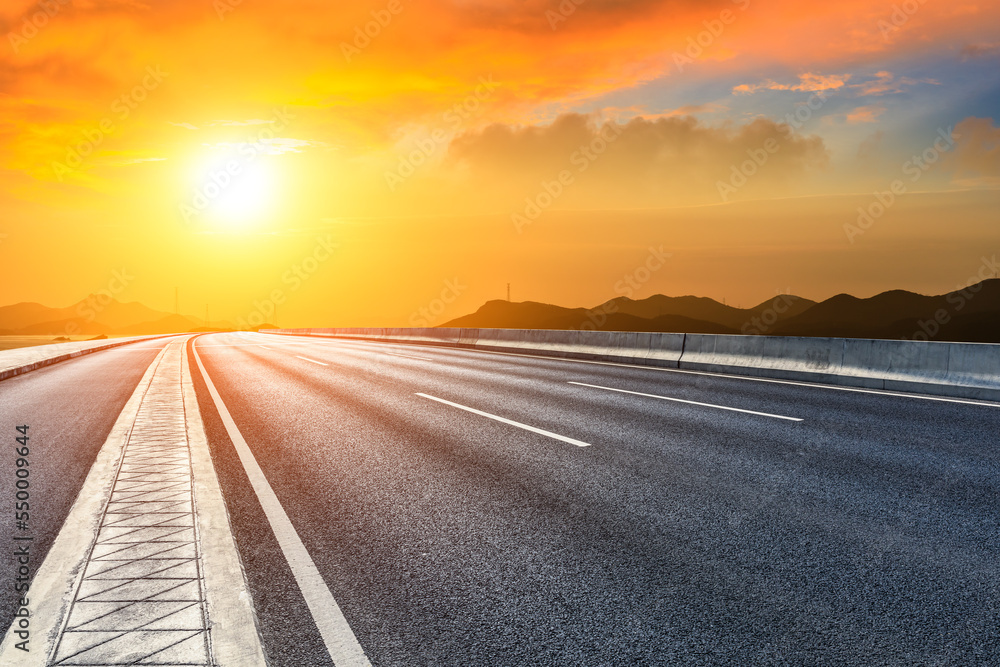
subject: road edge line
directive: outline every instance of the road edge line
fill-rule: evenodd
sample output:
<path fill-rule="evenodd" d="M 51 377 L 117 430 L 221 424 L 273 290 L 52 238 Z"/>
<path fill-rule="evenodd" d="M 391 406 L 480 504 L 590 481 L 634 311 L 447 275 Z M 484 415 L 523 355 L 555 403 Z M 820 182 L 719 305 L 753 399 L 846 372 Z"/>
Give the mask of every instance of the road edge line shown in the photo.
<path fill-rule="evenodd" d="M 191 460 L 194 511 L 201 554 L 212 656 L 219 667 L 266 667 L 267 663 L 262 644 L 259 624 L 233 533 L 229 516 L 211 455 L 195 391 L 189 357 L 192 339 L 185 342 L 181 362 L 181 381 L 186 429 Z"/>
<path fill-rule="evenodd" d="M 370 663 L 340 608 L 273 490 L 208 374 L 196 346 L 191 346 L 198 368 L 260 504 L 296 581 L 328 652 L 337 667 L 370 667 Z"/>
<path fill-rule="evenodd" d="M 23 667 L 45 667 L 58 642 L 65 621 L 100 527 L 106 505 L 110 497 L 123 454 L 143 399 L 151 383 L 156 370 L 167 349 L 166 344 L 150 364 L 116 421 L 100 450 L 61 528 L 33 579 L 28 592 L 30 613 L 32 641 L 39 642 L 33 650 L 25 653 L 14 647 L 17 638 L 8 630 L 0 647 L 0 664 L 16 664 Z"/>

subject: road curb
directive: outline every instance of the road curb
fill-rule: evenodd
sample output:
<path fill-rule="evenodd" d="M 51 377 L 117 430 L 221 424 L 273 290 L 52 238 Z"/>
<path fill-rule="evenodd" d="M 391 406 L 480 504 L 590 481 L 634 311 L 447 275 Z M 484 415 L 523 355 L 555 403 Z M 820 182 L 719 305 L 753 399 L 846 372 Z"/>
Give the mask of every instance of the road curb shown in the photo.
<path fill-rule="evenodd" d="M 181 334 L 167 334 L 158 336 L 150 336 L 111 343 L 48 358 L 18 367 L 7 369 L 0 371 L 0 381 L 14 377 L 34 370 L 92 353 L 140 342 L 170 337 Z"/>
<path fill-rule="evenodd" d="M 17 649 L 18 636 L 11 628 L 0 647 L 0 665 L 152 664 L 171 666 L 208 663 L 217 667 L 267 667 L 249 591 L 210 454 L 186 355 L 188 337 L 167 343 L 147 369 L 99 452 L 73 505 L 27 593 L 31 623 L 30 652 Z"/>
<path fill-rule="evenodd" d="M 86 565 L 92 543 L 99 528 L 104 509 L 111 494 L 117 469 L 143 399 L 166 349 L 164 347 L 150 365 L 123 409 L 98 454 L 54 542 L 32 581 L 29 595 L 34 647 L 29 653 L 14 648 L 16 638 L 11 632 L 7 633 L 0 647 L 0 664 L 28 667 L 46 667 L 58 641 L 66 617 Z"/>

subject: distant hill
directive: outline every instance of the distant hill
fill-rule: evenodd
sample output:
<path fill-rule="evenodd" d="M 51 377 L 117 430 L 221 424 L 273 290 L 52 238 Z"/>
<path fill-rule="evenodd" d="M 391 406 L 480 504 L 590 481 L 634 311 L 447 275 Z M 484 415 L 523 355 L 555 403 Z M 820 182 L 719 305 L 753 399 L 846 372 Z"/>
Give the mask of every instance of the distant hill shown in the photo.
<path fill-rule="evenodd" d="M 1000 331 L 989 326 L 1000 313 L 1000 279 L 990 279 L 961 290 L 937 296 L 927 296 L 901 290 L 888 291 L 866 299 L 861 299 L 845 294 L 834 296 L 775 326 L 775 333 L 779 335 L 882 338 L 911 338 L 921 330 L 930 337 L 930 332 L 935 331 L 933 338 L 937 340 L 975 340 L 979 342 L 1000 342 Z"/>
<path fill-rule="evenodd" d="M 658 331 L 682 329 L 700 333 L 736 333 L 733 329 L 717 323 L 704 321 L 677 315 L 667 315 L 651 318 L 606 311 L 599 308 L 591 309 L 577 308 L 573 309 L 535 302 L 513 303 L 495 299 L 487 303 L 473 314 L 453 320 L 441 326 L 457 327 L 544 329 L 586 329 L 629 331 Z"/>
<path fill-rule="evenodd" d="M 192 332 L 201 325 L 188 318 L 180 315 L 172 314 L 153 321 L 135 324 L 118 329 L 116 333 L 127 335 L 146 335 L 162 333 L 173 333 Z"/>
<path fill-rule="evenodd" d="M 1000 343 L 1000 279 L 990 279 L 957 291 L 941 295 L 927 296 L 901 290 L 888 291 L 864 300 L 844 293 L 818 303 L 792 295 L 781 295 L 748 309 L 735 308 L 704 297 L 655 295 L 641 300 L 617 298 L 591 308 L 568 308 L 536 302 L 489 301 L 474 313 L 443 323 L 443 327 L 550 329 L 593 329 L 609 331 L 652 331 L 686 333 L 741 333 L 751 335 L 815 336 L 890 339 L 920 339 Z"/>
<path fill-rule="evenodd" d="M 50 308 L 38 303 L 28 302 L 23 302 L 17 304 L 0 307 L 0 329 L 14 331 L 42 323 L 69 320 L 77 316 L 76 312 L 74 307 L 64 308 Z"/>
<path fill-rule="evenodd" d="M 105 295 L 90 295 L 85 299 L 66 308 L 53 308 L 31 302 L 24 302 L 0 308 L 0 335 L 135 335 L 188 332 L 198 330 L 226 330 L 234 328 L 227 322 L 211 322 L 207 328 L 204 321 L 154 310 L 137 302 L 120 302 Z"/>
<path fill-rule="evenodd" d="M 137 302 L 121 302 L 114 300 L 101 307 L 99 302 L 94 302 L 94 307 L 90 308 L 95 314 L 94 322 L 106 325 L 114 330 L 135 325 L 141 323 L 155 321 L 163 318 L 169 314 L 149 308 Z"/>
<path fill-rule="evenodd" d="M 801 314 L 816 304 L 816 302 L 792 295 L 781 295 L 749 309 L 742 309 L 722 304 L 710 298 L 689 296 L 669 297 L 662 295 L 655 295 L 642 300 L 634 300 L 624 297 L 613 299 L 598 307 L 606 312 L 618 312 L 648 319 L 671 315 L 720 324 L 732 329 L 739 330 L 755 316 L 759 316 L 769 309 L 773 310 L 780 321 Z M 780 309 L 780 314 L 774 307 L 776 303 Z"/>
<path fill-rule="evenodd" d="M 60 334 L 83 335 L 105 335 L 113 331 L 108 326 L 80 318 L 69 318 L 62 320 L 56 320 L 37 323 L 16 330 L 12 333 L 19 335 L 37 335 Z"/>

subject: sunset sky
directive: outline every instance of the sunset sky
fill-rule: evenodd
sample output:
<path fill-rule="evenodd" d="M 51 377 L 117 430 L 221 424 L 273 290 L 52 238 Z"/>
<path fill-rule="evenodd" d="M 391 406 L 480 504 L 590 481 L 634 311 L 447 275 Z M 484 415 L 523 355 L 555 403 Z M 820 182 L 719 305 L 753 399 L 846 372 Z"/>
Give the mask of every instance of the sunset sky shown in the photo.
<path fill-rule="evenodd" d="M 819 300 L 843 291 L 866 297 L 892 287 L 939 294 L 971 281 L 1000 245 L 1000 2 L 927 0 L 806 3 L 789 0 L 526 0 L 383 0 L 357 2 L 232 0 L 5 0 L 0 7 L 0 304 L 27 301 L 65 307 L 109 285 L 117 270 L 130 276 L 117 298 L 171 312 L 178 287 L 182 313 L 238 321 L 279 295 L 282 326 L 405 326 L 444 293 L 449 305 L 430 319 L 432 325 L 471 312 L 512 285 L 512 298 L 588 307 L 622 294 L 620 283 L 656 252 L 669 257 L 631 296 L 697 294 L 748 307 L 784 291 Z"/>

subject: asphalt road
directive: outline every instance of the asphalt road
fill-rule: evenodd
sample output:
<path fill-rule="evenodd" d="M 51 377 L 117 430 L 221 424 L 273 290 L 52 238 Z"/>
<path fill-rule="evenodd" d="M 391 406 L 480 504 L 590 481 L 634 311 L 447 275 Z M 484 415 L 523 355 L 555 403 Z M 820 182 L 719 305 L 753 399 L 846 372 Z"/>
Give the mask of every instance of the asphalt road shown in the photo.
<path fill-rule="evenodd" d="M 1000 528 L 996 503 L 1000 484 L 1000 407 L 696 374 L 450 349 L 248 334 L 214 334 L 194 343 L 233 418 L 365 651 L 374 665 L 1000 665 Z M 198 372 L 199 401 L 272 665 L 324 665 L 322 644 Z M 486 415 L 547 431 L 541 434 Z"/>
<path fill-rule="evenodd" d="M 6 631 L 16 610 L 14 536 L 32 536 L 30 569 L 32 577 L 41 564 L 64 521 L 100 449 L 123 408 L 150 364 L 168 339 L 158 339 L 93 353 L 17 376 L 0 382 L 0 517 L 0 535 L 4 535 L 3 584 L 0 588 L 0 626 Z M 17 530 L 15 522 L 15 502 L 16 426 L 29 425 L 29 531 Z"/>

